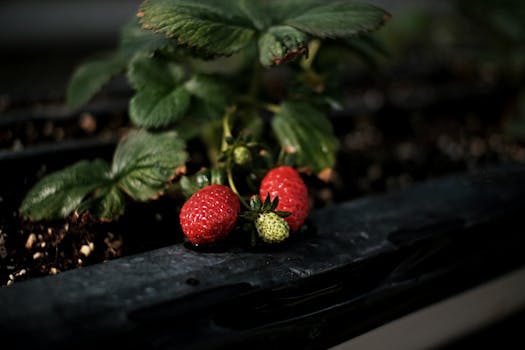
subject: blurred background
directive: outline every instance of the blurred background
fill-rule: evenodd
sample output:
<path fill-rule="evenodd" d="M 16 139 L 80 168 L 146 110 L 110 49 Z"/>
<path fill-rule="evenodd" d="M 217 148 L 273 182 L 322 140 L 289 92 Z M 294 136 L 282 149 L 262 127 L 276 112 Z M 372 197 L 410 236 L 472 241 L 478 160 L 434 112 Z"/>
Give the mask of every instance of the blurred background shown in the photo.
<path fill-rule="evenodd" d="M 0 93 L 30 96 L 61 96 L 74 67 L 89 56 L 104 50 L 111 50 L 117 43 L 119 28 L 136 13 L 140 1 L 122 0 L 103 0 L 84 1 L 52 0 L 42 1 L 20 0 L 22 1 L 0 1 L 0 45 L 2 49 L 0 75 Z"/>

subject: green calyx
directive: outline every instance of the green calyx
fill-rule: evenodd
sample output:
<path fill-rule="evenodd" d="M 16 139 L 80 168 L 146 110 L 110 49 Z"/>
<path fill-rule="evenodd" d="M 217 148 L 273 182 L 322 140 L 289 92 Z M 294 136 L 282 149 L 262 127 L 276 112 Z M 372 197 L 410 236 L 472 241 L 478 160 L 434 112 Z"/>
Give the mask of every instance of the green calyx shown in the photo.
<path fill-rule="evenodd" d="M 280 216 L 274 212 L 266 212 L 258 215 L 257 219 L 255 221 L 255 225 L 258 235 L 264 242 L 269 243 L 280 243 L 284 241 L 288 238 L 290 233 L 290 229 L 288 223 Z"/>

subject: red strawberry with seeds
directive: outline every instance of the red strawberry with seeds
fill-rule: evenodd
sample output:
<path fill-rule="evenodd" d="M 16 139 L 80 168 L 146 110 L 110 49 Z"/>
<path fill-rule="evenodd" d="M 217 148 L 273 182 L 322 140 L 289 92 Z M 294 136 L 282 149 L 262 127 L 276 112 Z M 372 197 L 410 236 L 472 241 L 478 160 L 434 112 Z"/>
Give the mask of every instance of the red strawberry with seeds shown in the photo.
<path fill-rule="evenodd" d="M 228 186 L 215 184 L 206 187 L 193 194 L 184 204 L 181 209 L 179 217 L 183 232 L 192 244 L 208 244 L 227 237 L 235 226 L 240 207 L 239 199 Z"/>
<path fill-rule="evenodd" d="M 290 227 L 291 231 L 295 231 L 299 230 L 309 214 L 310 208 L 307 188 L 299 173 L 293 168 L 289 166 L 281 166 L 271 170 L 266 174 L 261 183 L 259 193 L 261 200 L 264 200 L 269 193 L 271 201 L 278 195 L 279 201 L 276 211 L 291 212 L 291 215 L 285 218 Z"/>

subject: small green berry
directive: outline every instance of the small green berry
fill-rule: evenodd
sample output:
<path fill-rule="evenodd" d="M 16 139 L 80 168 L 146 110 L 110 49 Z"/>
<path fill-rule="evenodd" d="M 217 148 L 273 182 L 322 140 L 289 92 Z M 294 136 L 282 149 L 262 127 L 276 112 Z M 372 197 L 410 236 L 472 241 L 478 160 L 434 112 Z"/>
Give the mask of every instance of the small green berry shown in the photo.
<path fill-rule="evenodd" d="M 255 222 L 255 225 L 259 236 L 264 242 L 269 243 L 278 243 L 282 242 L 288 238 L 290 230 L 288 223 L 281 217 L 277 214 L 273 212 L 260 213 Z"/>
<path fill-rule="evenodd" d="M 235 164 L 240 165 L 246 165 L 250 163 L 252 158 L 250 151 L 247 147 L 243 146 L 238 146 L 234 148 L 233 153 L 233 159 Z"/>

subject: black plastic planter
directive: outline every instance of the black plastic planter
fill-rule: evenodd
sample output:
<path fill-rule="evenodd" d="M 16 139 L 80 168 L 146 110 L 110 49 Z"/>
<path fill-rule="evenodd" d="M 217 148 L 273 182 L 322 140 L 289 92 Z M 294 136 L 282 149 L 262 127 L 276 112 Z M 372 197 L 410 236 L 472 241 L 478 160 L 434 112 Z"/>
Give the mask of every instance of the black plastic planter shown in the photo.
<path fill-rule="evenodd" d="M 368 197 L 315 211 L 311 216 L 309 231 L 281 249 L 252 251 L 233 249 L 222 252 L 198 252 L 180 244 L 24 282 L 0 290 L 0 337 L 14 342 L 17 347 L 37 347 L 59 349 L 114 345 L 130 349 L 163 349 L 290 348 L 323 349 L 337 344 L 403 315 L 524 265 L 525 236 L 520 225 L 525 206 L 525 165 L 494 167 L 474 174 L 460 174 L 416 185 L 400 192 Z M 72 155 L 89 157 L 106 154 L 112 144 L 84 145 L 73 143 L 74 147 L 62 147 L 59 153 L 24 153 L 19 157 L 3 156 L 1 169 L 14 169 L 9 174 L 13 183 L 29 181 L 20 174 L 29 174 L 47 161 L 58 167 Z"/>

